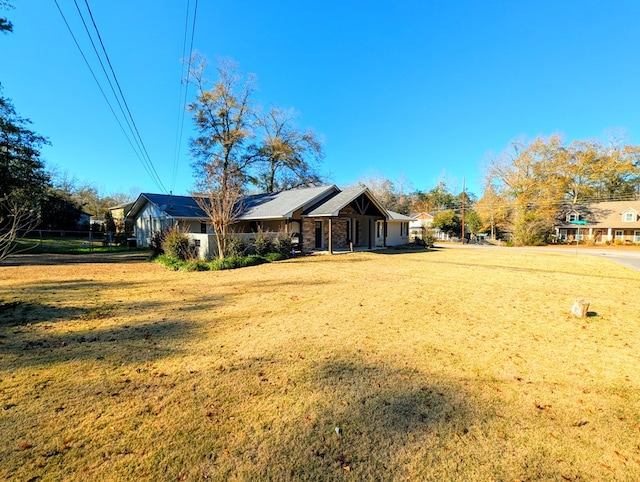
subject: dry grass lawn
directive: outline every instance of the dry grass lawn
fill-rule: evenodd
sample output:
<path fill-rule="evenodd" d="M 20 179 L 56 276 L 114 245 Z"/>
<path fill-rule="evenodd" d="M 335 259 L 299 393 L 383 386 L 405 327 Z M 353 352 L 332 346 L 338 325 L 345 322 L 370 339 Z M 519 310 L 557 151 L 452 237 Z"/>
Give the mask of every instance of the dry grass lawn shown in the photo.
<path fill-rule="evenodd" d="M 153 263 L 81 264 L 58 266 L 3 266 L 0 272 L 0 478 L 19 480 L 474 480 L 640 480 L 640 273 L 599 258 L 487 248 L 309 257 L 233 271 L 213 272 L 171 272 Z M 591 302 L 590 317 L 578 319 L 568 313 L 577 296 Z"/>

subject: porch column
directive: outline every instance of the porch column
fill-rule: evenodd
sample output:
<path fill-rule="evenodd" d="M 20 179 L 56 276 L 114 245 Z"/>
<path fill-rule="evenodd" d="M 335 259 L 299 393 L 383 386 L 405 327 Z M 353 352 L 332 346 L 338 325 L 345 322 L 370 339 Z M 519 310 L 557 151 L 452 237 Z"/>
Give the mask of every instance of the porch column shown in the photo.
<path fill-rule="evenodd" d="M 372 246 L 372 235 L 375 235 L 374 230 L 372 227 L 372 219 L 369 218 L 368 221 L 368 249 L 371 250 Z"/>
<path fill-rule="evenodd" d="M 383 247 L 387 247 L 386 243 L 387 239 L 387 235 L 388 225 L 386 220 L 384 220 L 383 223 Z"/>
<path fill-rule="evenodd" d="M 614 240 L 612 238 L 612 228 L 608 228 L 607 232 L 608 240 L 610 241 Z"/>
<path fill-rule="evenodd" d="M 349 242 L 350 247 L 350 251 L 353 252 L 354 250 L 355 229 L 355 222 L 354 218 L 350 218 L 350 223 L 349 221 L 350 227 L 350 231 L 349 235 L 350 243 Z"/>
<path fill-rule="evenodd" d="M 332 219 L 330 216 L 329 220 L 328 231 L 328 248 L 329 254 L 333 254 L 332 245 Z"/>
<path fill-rule="evenodd" d="M 594 228 L 590 227 L 588 233 L 588 239 L 593 239 L 593 229 Z"/>

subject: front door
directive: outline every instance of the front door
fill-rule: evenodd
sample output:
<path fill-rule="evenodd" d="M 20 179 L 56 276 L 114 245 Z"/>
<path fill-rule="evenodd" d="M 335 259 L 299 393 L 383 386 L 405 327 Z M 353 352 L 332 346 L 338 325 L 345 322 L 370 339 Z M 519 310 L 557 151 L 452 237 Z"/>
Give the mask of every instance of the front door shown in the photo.
<path fill-rule="evenodd" d="M 321 249 L 322 247 L 323 235 L 322 237 L 323 231 L 322 233 L 323 229 L 322 230 L 323 225 L 322 221 L 315 221 L 315 248 L 317 249 Z"/>

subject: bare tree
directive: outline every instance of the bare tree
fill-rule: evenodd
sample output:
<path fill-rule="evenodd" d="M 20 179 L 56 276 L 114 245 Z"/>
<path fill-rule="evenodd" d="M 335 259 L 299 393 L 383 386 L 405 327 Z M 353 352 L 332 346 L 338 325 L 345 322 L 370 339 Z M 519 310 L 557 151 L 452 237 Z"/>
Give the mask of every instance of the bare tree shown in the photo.
<path fill-rule="evenodd" d="M 260 146 L 253 147 L 262 165 L 259 169 L 257 185 L 268 193 L 308 185 L 316 185 L 322 182 L 316 167 L 323 156 L 322 143 L 312 130 L 300 131 L 294 123 L 294 115 L 292 110 L 270 109 L 268 113 L 257 116 L 257 124 L 263 136 Z"/>
<path fill-rule="evenodd" d="M 16 250 L 17 246 L 16 241 L 33 229 L 38 224 L 38 219 L 29 203 L 22 202 L 17 196 L 8 195 L 0 199 L 0 262 L 2 261 Z"/>
<path fill-rule="evenodd" d="M 230 226 L 235 222 L 240 211 L 240 202 L 244 187 L 249 177 L 249 171 L 256 158 L 249 153 L 246 147 L 247 142 L 254 134 L 251 98 L 254 91 L 255 80 L 251 75 L 245 82 L 235 63 L 229 60 L 220 61 L 217 68 L 219 79 L 207 89 L 208 82 L 204 76 L 206 64 L 203 59 L 197 58 L 192 61 L 191 77 L 198 90 L 196 101 L 189 106 L 193 116 L 199 136 L 191 140 L 191 152 L 194 159 L 193 165 L 196 177 L 196 190 L 200 193 L 195 197 L 210 219 L 217 239 L 218 255 L 222 259 L 226 251 L 226 244 Z"/>

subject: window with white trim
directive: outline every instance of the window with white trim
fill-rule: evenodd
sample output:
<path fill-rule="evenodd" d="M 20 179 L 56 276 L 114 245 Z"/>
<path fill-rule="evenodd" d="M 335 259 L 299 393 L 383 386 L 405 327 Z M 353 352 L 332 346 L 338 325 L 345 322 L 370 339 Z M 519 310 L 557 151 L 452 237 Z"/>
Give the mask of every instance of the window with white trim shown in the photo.
<path fill-rule="evenodd" d="M 623 240 L 624 234 L 625 233 L 621 230 L 616 230 L 615 233 L 615 239 Z"/>
<path fill-rule="evenodd" d="M 634 243 L 640 243 L 640 231 L 636 230 L 635 232 L 634 230 L 634 235 L 633 239 Z"/>
<path fill-rule="evenodd" d="M 634 222 L 635 220 L 635 213 L 633 212 L 627 212 L 623 214 L 623 221 L 626 222 Z"/>

